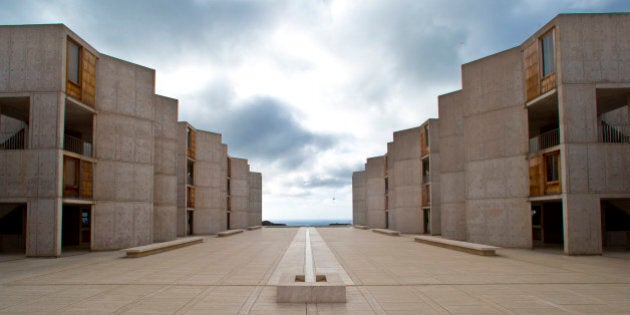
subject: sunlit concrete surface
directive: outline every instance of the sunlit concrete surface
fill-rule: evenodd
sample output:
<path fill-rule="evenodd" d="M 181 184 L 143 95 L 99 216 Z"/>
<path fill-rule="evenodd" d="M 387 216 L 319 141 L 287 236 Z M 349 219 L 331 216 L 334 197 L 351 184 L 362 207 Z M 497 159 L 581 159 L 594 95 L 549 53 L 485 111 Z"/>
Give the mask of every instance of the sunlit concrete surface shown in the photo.
<path fill-rule="evenodd" d="M 561 249 L 531 250 L 499 249 L 496 257 L 482 257 L 414 242 L 412 235 L 390 237 L 364 230 L 342 227 L 338 228 L 318 228 L 317 231 L 355 284 L 347 288 L 347 303 L 323 304 L 291 303 L 276 303 L 276 288 L 267 284 L 298 230 L 294 228 L 267 228 L 246 232 L 226 238 L 208 237 L 204 243 L 138 259 L 123 258 L 123 252 L 65 253 L 64 257 L 56 259 L 26 258 L 15 255 L 0 255 L 0 313 L 102 313 L 297 314 L 382 314 L 449 314 L 511 313 L 520 314 L 573 313 L 601 314 L 630 313 L 630 252 L 607 252 L 602 256 L 565 256 Z"/>

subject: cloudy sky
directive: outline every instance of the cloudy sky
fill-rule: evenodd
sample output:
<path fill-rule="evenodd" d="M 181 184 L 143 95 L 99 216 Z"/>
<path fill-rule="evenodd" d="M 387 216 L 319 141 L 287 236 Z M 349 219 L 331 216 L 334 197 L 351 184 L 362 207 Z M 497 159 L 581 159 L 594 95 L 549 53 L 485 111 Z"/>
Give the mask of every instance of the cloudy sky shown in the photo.
<path fill-rule="evenodd" d="M 191 122 L 197 128 L 221 133 L 231 156 L 248 158 L 252 170 L 263 172 L 263 218 L 278 221 L 285 219 L 352 219 L 351 173 L 362 169 L 367 157 L 384 154 L 393 131 L 418 126 L 426 120 L 437 116 L 437 96 L 460 88 L 460 65 L 518 45 L 558 13 L 630 11 L 630 0 L 377 0 L 371 1 L 331 0 L 238 1 L 234 0 L 146 1 L 118 0 L 76 0 L 20 1 L 0 0 L 0 24 L 63 23 L 101 52 L 155 69 L 157 73 L 156 93 L 179 99 L 179 119 Z"/>

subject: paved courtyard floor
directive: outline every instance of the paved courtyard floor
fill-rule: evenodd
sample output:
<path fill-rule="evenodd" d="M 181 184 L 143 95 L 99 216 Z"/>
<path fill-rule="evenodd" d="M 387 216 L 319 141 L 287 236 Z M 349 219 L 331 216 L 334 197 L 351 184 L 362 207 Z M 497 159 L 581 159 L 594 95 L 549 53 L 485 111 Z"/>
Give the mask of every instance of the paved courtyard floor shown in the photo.
<path fill-rule="evenodd" d="M 567 313 L 572 314 L 630 314 L 630 252 L 614 252 L 599 256 L 566 257 L 558 250 L 498 250 L 498 257 L 482 257 L 414 242 L 412 236 L 393 237 L 345 227 L 316 229 L 355 283 L 347 289 L 347 304 L 279 304 L 275 302 L 275 287 L 267 285 L 272 273 L 297 232 L 296 228 L 266 228 L 223 238 L 208 237 L 204 243 L 138 259 L 123 258 L 122 252 L 97 252 L 69 255 L 57 259 L 25 258 L 18 255 L 0 255 L 0 313 L 47 313 L 70 314 L 100 313 L 301 314 L 547 314 Z"/>

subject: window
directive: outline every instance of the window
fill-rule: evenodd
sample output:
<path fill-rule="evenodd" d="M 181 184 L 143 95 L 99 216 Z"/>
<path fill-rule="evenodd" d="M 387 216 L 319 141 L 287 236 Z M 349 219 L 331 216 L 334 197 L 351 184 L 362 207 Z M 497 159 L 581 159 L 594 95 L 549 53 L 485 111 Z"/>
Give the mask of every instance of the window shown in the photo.
<path fill-rule="evenodd" d="M 192 138 L 191 140 L 192 134 L 191 129 L 189 128 L 187 128 L 186 146 L 186 147 L 188 150 L 191 146 Z"/>
<path fill-rule="evenodd" d="M 546 155 L 545 159 L 546 165 L 546 181 L 549 182 L 554 182 L 559 180 L 559 154 L 557 153 L 552 153 L 554 154 Z"/>
<path fill-rule="evenodd" d="M 190 185 L 194 185 L 194 167 L 193 162 L 189 160 L 188 162 L 187 160 L 187 184 Z"/>
<path fill-rule="evenodd" d="M 424 183 L 428 183 L 430 179 L 430 169 L 429 158 L 426 158 L 422 160 L 422 182 Z"/>
<path fill-rule="evenodd" d="M 68 64 L 67 68 L 68 74 L 68 80 L 76 85 L 80 85 L 80 48 L 77 44 L 70 40 L 68 40 L 68 53 L 67 51 L 68 56 L 67 60 Z"/>
<path fill-rule="evenodd" d="M 385 193 L 388 193 L 389 187 L 388 178 L 385 178 Z"/>
<path fill-rule="evenodd" d="M 554 47 L 553 32 L 550 32 L 541 39 L 542 61 L 542 67 L 543 77 L 547 76 L 555 71 L 554 62 Z"/>
<path fill-rule="evenodd" d="M 424 125 L 424 135 L 425 133 L 424 145 L 427 147 L 429 147 L 429 128 L 427 124 L 425 127 Z"/>

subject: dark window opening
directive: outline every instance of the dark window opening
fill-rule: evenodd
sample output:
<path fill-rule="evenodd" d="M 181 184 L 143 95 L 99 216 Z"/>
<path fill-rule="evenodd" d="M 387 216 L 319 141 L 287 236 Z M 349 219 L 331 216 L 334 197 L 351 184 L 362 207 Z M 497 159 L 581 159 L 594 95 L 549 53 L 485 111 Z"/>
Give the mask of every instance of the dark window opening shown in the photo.
<path fill-rule="evenodd" d="M 543 77 L 553 73 L 555 71 L 554 58 L 554 47 L 553 32 L 550 32 L 541 39 L 542 61 L 542 65 Z"/>
<path fill-rule="evenodd" d="M 194 185 L 194 164 L 191 160 L 187 161 L 187 184 L 190 185 Z"/>
<path fill-rule="evenodd" d="M 77 44 L 70 40 L 68 40 L 68 47 L 67 45 L 68 53 L 68 60 L 67 58 L 68 65 L 67 69 L 68 73 L 68 80 L 76 85 L 80 85 L 80 48 Z"/>
<path fill-rule="evenodd" d="M 545 156 L 546 168 L 546 181 L 549 182 L 555 182 L 559 180 L 559 159 L 558 161 L 559 155 L 557 154 L 551 154 Z"/>

